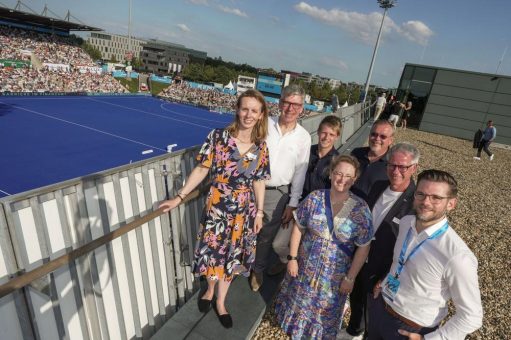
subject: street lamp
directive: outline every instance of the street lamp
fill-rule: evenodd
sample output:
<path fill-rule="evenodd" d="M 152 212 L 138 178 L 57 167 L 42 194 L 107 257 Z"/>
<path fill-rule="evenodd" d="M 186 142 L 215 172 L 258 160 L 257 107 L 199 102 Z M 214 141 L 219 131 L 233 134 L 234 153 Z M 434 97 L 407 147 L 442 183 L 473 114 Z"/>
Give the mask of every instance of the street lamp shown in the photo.
<path fill-rule="evenodd" d="M 365 103 L 367 96 L 368 91 L 374 63 L 376 56 L 378 48 L 381 35 L 384 22 L 386 16 L 387 10 L 395 6 L 398 0 L 377 0 L 380 7 L 384 9 L 384 12 L 381 23 L 377 39 L 373 53 L 371 62 L 366 81 L 365 85 L 363 101 L 361 102 Z"/>

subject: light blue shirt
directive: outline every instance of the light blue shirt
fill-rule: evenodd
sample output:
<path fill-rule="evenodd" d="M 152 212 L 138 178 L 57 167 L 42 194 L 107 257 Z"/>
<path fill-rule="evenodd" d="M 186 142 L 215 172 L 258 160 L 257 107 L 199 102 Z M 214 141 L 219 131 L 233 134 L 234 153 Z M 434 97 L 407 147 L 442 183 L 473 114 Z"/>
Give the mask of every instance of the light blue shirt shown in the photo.
<path fill-rule="evenodd" d="M 492 141 L 496 136 L 496 128 L 492 126 L 493 127 L 488 127 L 484 130 L 483 135 L 483 139 L 488 141 Z"/>

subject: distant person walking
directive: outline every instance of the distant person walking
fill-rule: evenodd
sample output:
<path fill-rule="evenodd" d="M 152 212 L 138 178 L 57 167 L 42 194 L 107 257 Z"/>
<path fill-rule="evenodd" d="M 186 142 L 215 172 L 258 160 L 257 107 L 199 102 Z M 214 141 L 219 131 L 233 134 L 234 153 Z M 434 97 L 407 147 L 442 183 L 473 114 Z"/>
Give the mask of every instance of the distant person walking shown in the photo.
<path fill-rule="evenodd" d="M 403 111 L 401 119 L 401 128 L 406 130 L 407 124 L 408 117 L 409 119 L 411 115 L 412 103 L 409 99 L 406 103 L 401 103 L 401 107 L 403 108 Z"/>
<path fill-rule="evenodd" d="M 493 121 L 489 120 L 487 123 L 487 127 L 483 132 L 481 141 L 480 141 L 477 153 L 477 156 L 474 157 L 475 160 L 481 160 L 480 155 L 481 157 L 481 150 L 485 150 L 484 151 L 489 157 L 489 158 L 491 162 L 494 158 L 494 154 L 490 152 L 488 148 L 495 138 L 496 136 L 496 129 L 493 125 Z"/>
<path fill-rule="evenodd" d="M 374 119 L 376 121 L 385 108 L 387 102 L 386 100 L 385 93 L 380 93 L 379 97 L 377 98 Z"/>

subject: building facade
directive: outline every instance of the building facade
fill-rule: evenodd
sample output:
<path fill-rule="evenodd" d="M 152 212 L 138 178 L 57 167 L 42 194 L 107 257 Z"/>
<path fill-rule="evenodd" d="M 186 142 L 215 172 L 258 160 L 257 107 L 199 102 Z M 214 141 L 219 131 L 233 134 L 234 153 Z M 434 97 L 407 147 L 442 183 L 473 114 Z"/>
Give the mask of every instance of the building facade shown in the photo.
<path fill-rule="evenodd" d="M 207 57 L 207 52 L 200 51 L 187 48 L 184 45 L 171 43 L 153 39 L 149 39 L 145 44 L 140 54 L 141 64 L 140 70 L 143 71 L 158 74 L 169 74 L 180 73 L 189 63 L 203 63 Z"/>
<path fill-rule="evenodd" d="M 507 76 L 413 64 L 406 64 L 404 68 L 396 94 L 399 101 L 412 101 L 411 116 L 408 120 L 408 124 L 420 130 L 472 140 L 477 129 L 485 129 L 487 120 L 492 120 L 497 129 L 496 143 L 511 145 L 511 77 Z"/>
<path fill-rule="evenodd" d="M 127 60 L 128 53 L 130 52 L 130 45 L 128 36 L 105 33 L 100 33 L 92 32 L 89 38 L 87 38 L 87 42 L 92 46 L 98 49 L 101 53 L 104 60 L 114 60 L 122 62 Z M 146 41 L 138 38 L 131 37 L 131 50 L 132 56 L 138 58 Z"/>

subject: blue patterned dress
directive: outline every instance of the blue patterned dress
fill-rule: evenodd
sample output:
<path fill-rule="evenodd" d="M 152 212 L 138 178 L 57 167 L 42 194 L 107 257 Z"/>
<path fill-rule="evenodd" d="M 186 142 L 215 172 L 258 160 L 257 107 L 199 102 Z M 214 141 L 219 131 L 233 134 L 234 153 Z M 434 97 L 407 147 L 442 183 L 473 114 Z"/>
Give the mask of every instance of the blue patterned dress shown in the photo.
<path fill-rule="evenodd" d="M 295 213 L 295 218 L 301 228 L 305 228 L 298 254 L 298 276 L 293 278 L 287 274 L 282 284 L 281 289 L 277 297 L 275 308 L 276 317 L 283 330 L 294 339 L 335 339 L 342 317 L 346 296 L 340 293 L 340 289 L 343 278 L 350 268 L 355 247 L 366 245 L 370 242 L 373 236 L 372 218 L 371 213 L 365 201 L 351 193 L 340 212 L 333 219 L 333 232 L 329 226 L 327 216 L 332 214 L 329 202 L 330 190 L 318 190 L 311 193 L 299 206 Z"/>

